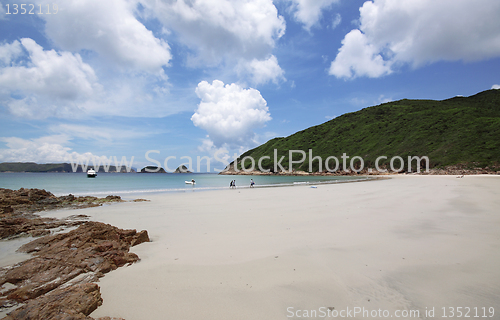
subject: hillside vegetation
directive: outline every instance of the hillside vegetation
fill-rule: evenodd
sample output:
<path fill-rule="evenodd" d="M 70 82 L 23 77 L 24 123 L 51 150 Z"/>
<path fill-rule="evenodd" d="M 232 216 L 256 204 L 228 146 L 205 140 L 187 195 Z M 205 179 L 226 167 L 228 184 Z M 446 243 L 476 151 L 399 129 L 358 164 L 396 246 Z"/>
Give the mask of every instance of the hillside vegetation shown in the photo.
<path fill-rule="evenodd" d="M 304 150 L 308 155 L 311 148 L 313 156 L 319 156 L 324 160 L 331 155 L 342 161 L 340 157 L 345 153 L 350 157 L 359 156 L 363 158 L 365 167 L 373 167 L 376 157 L 387 156 L 388 160 L 383 160 L 378 163 L 388 165 L 392 156 L 399 156 L 406 160 L 410 156 L 427 156 L 430 160 L 430 167 L 442 167 L 460 164 L 479 167 L 498 166 L 500 159 L 500 90 L 488 90 L 469 97 L 456 97 L 442 101 L 426 100 L 411 100 L 405 99 L 366 108 L 356 112 L 345 114 L 327 122 L 301 131 L 287 137 L 274 139 L 241 155 L 240 160 L 250 155 L 255 161 L 256 168 L 258 159 L 264 156 L 271 157 L 262 161 L 262 168 L 274 170 L 274 149 L 277 149 L 278 158 L 285 156 L 281 164 L 285 168 L 289 167 L 289 150 Z M 293 169 L 298 170 L 309 171 L 309 155 L 302 164 L 294 164 Z M 312 161 L 312 172 L 317 172 L 319 168 L 319 161 Z M 303 157 L 297 154 L 293 157 L 295 162 Z M 245 161 L 245 168 L 250 167 L 250 161 Z M 239 162 L 237 168 L 242 168 Z"/>

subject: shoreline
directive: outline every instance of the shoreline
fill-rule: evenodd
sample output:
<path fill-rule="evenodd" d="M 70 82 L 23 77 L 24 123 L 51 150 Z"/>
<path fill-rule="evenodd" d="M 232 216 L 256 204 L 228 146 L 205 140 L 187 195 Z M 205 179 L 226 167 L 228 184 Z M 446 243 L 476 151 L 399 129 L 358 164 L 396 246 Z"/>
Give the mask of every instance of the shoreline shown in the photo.
<path fill-rule="evenodd" d="M 380 172 L 370 168 L 361 170 L 360 172 L 351 171 L 350 169 L 346 171 L 340 170 L 334 171 L 310 172 L 297 170 L 293 170 L 292 172 L 285 171 L 273 172 L 263 172 L 258 170 L 248 171 L 235 171 L 232 167 L 226 171 L 219 172 L 219 175 L 235 175 L 274 176 L 329 176 L 333 177 L 356 176 L 389 176 L 412 175 L 500 175 L 500 170 L 496 171 L 488 168 L 482 168 L 466 169 L 460 166 L 448 166 L 450 167 L 438 168 L 433 168 L 428 171 L 421 170 L 420 172 L 396 171 L 392 171 Z"/>
<path fill-rule="evenodd" d="M 247 176 L 248 181 L 243 182 L 239 176 L 229 177 L 210 173 L 206 174 L 177 174 L 160 178 L 159 176 L 143 179 L 136 175 L 132 175 L 125 179 L 121 176 L 112 174 L 99 176 L 95 179 L 89 179 L 85 177 L 71 174 L 64 174 L 64 179 L 59 179 L 59 173 L 48 174 L 50 179 L 44 179 L 45 173 L 13 173 L 21 176 L 17 179 L 9 178 L 4 181 L 3 187 L 15 190 L 22 188 L 35 188 L 48 190 L 57 196 L 65 196 L 70 193 L 76 196 L 93 196 L 104 197 L 110 195 L 117 195 L 127 199 L 135 197 L 142 197 L 152 194 L 169 192 L 180 193 L 196 191 L 221 190 L 228 188 L 230 179 L 238 179 L 237 188 L 243 188 L 249 186 L 251 176 Z M 293 182 L 301 182 L 308 181 L 313 184 L 319 181 L 332 181 L 346 179 L 367 179 L 363 177 L 309 177 L 297 176 L 296 178 L 287 176 L 271 177 L 255 176 L 254 179 L 258 187 L 293 184 Z M 185 184 L 185 180 L 196 179 L 196 186 Z"/>

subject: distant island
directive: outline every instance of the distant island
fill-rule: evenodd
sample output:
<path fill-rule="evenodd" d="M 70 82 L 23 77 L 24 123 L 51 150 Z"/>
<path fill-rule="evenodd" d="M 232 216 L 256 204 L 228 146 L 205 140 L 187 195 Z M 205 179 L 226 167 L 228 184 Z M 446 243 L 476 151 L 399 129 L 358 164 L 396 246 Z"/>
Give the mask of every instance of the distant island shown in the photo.
<path fill-rule="evenodd" d="M 318 160 L 309 161 L 309 151 L 324 160 L 333 155 L 340 159 L 344 152 L 351 157 L 358 156 L 363 158 L 365 167 L 373 167 L 378 156 L 387 156 L 378 164 L 385 168 L 389 166 L 389 158 L 398 156 L 405 160 L 409 156 L 428 157 L 430 169 L 441 169 L 442 175 L 447 172 L 491 173 L 500 172 L 500 90 L 491 89 L 469 97 L 456 97 L 440 101 L 430 100 L 413 100 L 405 99 L 386 103 L 345 114 L 322 124 L 305 129 L 287 137 L 275 138 L 259 146 L 244 153 L 239 157 L 237 167 L 233 161 L 222 174 L 262 174 L 259 170 L 246 173 L 241 171 L 242 167 L 241 160 L 248 156 L 256 161 L 262 158 L 261 167 L 265 170 L 270 170 L 269 174 L 276 174 L 285 172 L 274 172 L 275 160 L 284 156 L 281 166 L 290 171 L 307 173 L 311 164 L 312 173 L 320 173 Z M 298 164 L 294 162 L 290 168 L 289 150 L 300 150 L 308 154 L 304 161 Z M 300 152 L 293 156 L 293 161 L 300 159 Z M 251 168 L 251 161 L 245 161 L 245 168 Z M 339 174 L 344 174 L 344 170 L 339 170 Z M 324 162 L 321 171 L 325 172 Z M 277 158 L 273 153 L 277 149 Z M 403 171 L 409 171 L 406 166 Z"/>
<path fill-rule="evenodd" d="M 5 162 L 0 164 L 0 172 L 50 172 L 71 173 L 73 172 L 80 173 L 88 171 L 79 164 L 76 168 L 76 171 L 73 171 L 73 166 L 69 163 L 57 163 L 39 164 L 32 162 Z M 133 173 L 137 172 L 131 168 L 121 167 L 118 171 L 116 166 L 109 166 L 107 172 L 114 173 L 126 173 L 128 172 Z M 93 166 L 88 166 L 87 168 L 92 168 L 99 172 L 106 172 L 104 166 L 95 167 Z"/>
<path fill-rule="evenodd" d="M 152 166 L 147 166 L 143 168 L 138 172 L 141 173 L 167 173 L 162 167 Z"/>
<path fill-rule="evenodd" d="M 192 172 L 188 170 L 188 168 L 184 165 L 182 165 L 178 167 L 173 173 L 192 173 Z"/>

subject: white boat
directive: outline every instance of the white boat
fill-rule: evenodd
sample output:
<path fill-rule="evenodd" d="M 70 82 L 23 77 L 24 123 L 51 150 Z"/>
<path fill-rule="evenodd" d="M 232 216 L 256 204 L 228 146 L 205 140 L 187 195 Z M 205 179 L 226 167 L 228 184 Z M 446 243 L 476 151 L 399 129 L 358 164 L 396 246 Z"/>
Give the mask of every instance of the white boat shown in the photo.
<path fill-rule="evenodd" d="M 185 184 L 190 184 L 195 185 L 196 184 L 194 180 L 190 180 L 192 181 L 185 181 Z"/>
<path fill-rule="evenodd" d="M 91 168 L 87 171 L 87 177 L 90 178 L 95 178 L 97 175 L 96 171 Z"/>

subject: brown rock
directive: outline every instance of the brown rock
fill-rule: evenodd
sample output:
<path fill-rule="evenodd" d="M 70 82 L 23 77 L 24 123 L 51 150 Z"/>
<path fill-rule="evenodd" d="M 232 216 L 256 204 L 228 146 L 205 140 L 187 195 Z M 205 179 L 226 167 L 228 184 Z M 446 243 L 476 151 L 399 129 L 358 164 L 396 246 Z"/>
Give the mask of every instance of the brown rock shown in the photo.
<path fill-rule="evenodd" d="M 85 222 L 76 220 L 72 221 L 59 220 L 51 218 L 36 218 L 18 217 L 16 218 L 4 218 L 0 220 L 0 239 L 4 239 L 17 236 L 28 234 L 34 237 L 50 234 L 50 229 L 75 226 Z"/>
<path fill-rule="evenodd" d="M 142 230 L 141 232 L 137 233 L 131 243 L 131 247 L 139 244 L 145 242 L 150 242 L 149 236 L 148 235 L 147 230 Z"/>
<path fill-rule="evenodd" d="M 122 201 L 121 197 L 119 196 L 109 195 L 107 196 L 106 196 L 105 200 L 110 201 Z"/>
<path fill-rule="evenodd" d="M 76 283 L 84 283 L 94 281 L 100 276 L 121 266 L 135 262 L 139 260 L 137 255 L 129 252 L 130 244 L 149 241 L 146 230 L 138 233 L 134 230 L 123 230 L 107 224 L 89 221 L 81 225 L 76 229 L 66 233 L 42 237 L 22 246 L 18 251 L 31 253 L 35 256 L 14 266 L 0 269 L 0 286 L 6 283 L 12 284 L 12 289 L 2 292 L 0 299 L 5 299 L 9 302 L 24 302 Z"/>
<path fill-rule="evenodd" d="M 102 304 L 102 300 L 98 285 L 94 283 L 85 283 L 74 285 L 69 287 L 57 289 L 36 299 L 31 300 L 21 307 L 13 311 L 6 317 L 3 320 L 23 319 L 30 320 L 63 319 L 67 320 L 72 319 L 86 319 L 91 320 L 92 318 L 87 316 Z"/>
<path fill-rule="evenodd" d="M 105 198 L 99 198 L 90 196 L 84 197 L 76 197 L 70 194 L 66 196 L 57 197 L 47 191 L 40 189 L 26 189 L 22 188 L 18 190 L 13 190 L 0 188 L 0 217 L 8 217 L 18 215 L 25 213 L 32 213 L 40 211 L 56 209 L 69 207 L 72 208 L 82 208 L 102 205 L 102 203 L 115 202 L 123 202 L 119 196 L 108 196 Z"/>

